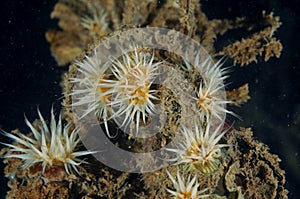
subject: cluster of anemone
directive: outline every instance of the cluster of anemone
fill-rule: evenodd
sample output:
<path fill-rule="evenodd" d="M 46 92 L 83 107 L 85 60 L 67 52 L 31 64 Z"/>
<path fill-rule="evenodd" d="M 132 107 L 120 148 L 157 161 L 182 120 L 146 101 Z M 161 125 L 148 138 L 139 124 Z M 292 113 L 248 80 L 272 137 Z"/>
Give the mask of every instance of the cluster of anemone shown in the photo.
<path fill-rule="evenodd" d="M 82 61 L 75 62 L 78 72 L 77 76 L 68 80 L 74 85 L 72 92 L 68 94 L 72 99 L 71 107 L 79 108 L 79 120 L 84 118 L 91 114 L 104 124 L 108 137 L 113 138 L 109 131 L 108 123 L 111 119 L 120 127 L 130 127 L 130 131 L 138 134 L 141 123 L 146 126 L 147 119 L 156 114 L 155 104 L 160 102 L 159 95 L 155 81 L 159 74 L 159 69 L 163 62 L 155 58 L 153 51 L 135 46 L 126 51 L 121 48 L 122 55 L 117 58 L 110 58 L 109 62 L 101 63 L 99 49 L 95 47 L 91 54 L 86 56 Z M 175 157 L 169 161 L 176 165 L 183 164 L 184 174 L 177 173 L 177 180 L 167 171 L 169 177 L 175 190 L 171 189 L 166 190 L 176 199 L 192 198 L 203 198 L 209 196 L 204 194 L 209 189 L 198 190 L 200 185 L 197 181 L 198 172 L 209 175 L 217 170 L 221 164 L 222 149 L 229 145 L 219 143 L 226 131 L 222 126 L 226 113 L 234 114 L 226 109 L 226 104 L 231 103 L 224 98 L 225 87 L 223 82 L 226 78 L 227 69 L 221 69 L 221 60 L 215 64 L 210 58 L 200 62 L 200 53 L 195 56 L 193 63 L 189 63 L 187 57 L 182 57 L 185 64 L 181 67 L 185 72 L 198 75 L 197 83 L 193 86 L 194 90 L 193 98 L 197 114 L 193 116 L 194 125 L 182 126 L 178 133 L 180 138 L 175 140 L 175 148 L 167 148 L 168 151 L 175 153 Z M 26 119 L 26 123 L 32 131 L 32 135 L 27 136 L 20 133 L 12 134 L 4 132 L 6 136 L 14 140 L 19 144 L 4 144 L 11 148 L 11 153 L 6 154 L 5 158 L 18 158 L 24 161 L 23 167 L 27 168 L 41 162 L 44 173 L 47 166 L 63 166 L 68 174 L 72 170 L 78 171 L 77 167 L 84 162 L 79 157 L 95 153 L 90 151 L 78 151 L 78 145 L 80 141 L 77 128 L 72 130 L 69 123 L 63 128 L 61 114 L 57 124 L 52 108 L 50 127 L 46 122 L 38 110 L 40 124 L 36 128 Z M 196 175 L 192 179 L 188 171 Z M 89 19 L 85 19 L 86 24 Z"/>
<path fill-rule="evenodd" d="M 81 119 L 85 117 L 91 113 L 93 113 L 98 117 L 102 118 L 104 124 L 107 132 L 109 132 L 107 122 L 109 118 L 109 109 L 110 111 L 109 101 L 111 97 L 111 85 L 109 81 L 109 72 L 107 72 L 109 68 L 107 65 L 100 65 L 100 61 L 98 57 L 98 53 L 96 47 L 93 51 L 93 56 L 85 56 L 84 61 L 75 63 L 78 67 L 78 72 L 81 74 L 73 78 L 68 79 L 73 83 L 78 86 L 74 87 L 74 88 L 70 94 L 72 97 L 72 107 L 84 107 L 80 114 L 79 119 Z"/>
<path fill-rule="evenodd" d="M 82 62 L 77 62 L 78 70 L 79 74 L 74 78 L 70 78 L 70 81 L 76 85 L 70 95 L 72 96 L 72 102 L 71 106 L 76 107 L 80 107 L 85 106 L 84 111 L 81 112 L 79 118 L 83 118 L 92 112 L 103 121 L 107 133 L 109 137 L 113 137 L 110 133 L 108 127 L 108 121 L 112 120 L 120 127 L 131 127 L 134 131 L 138 135 L 140 122 L 145 125 L 147 118 L 154 114 L 155 110 L 155 106 L 154 102 L 159 99 L 154 95 L 158 92 L 153 87 L 153 82 L 157 76 L 157 69 L 162 62 L 155 62 L 153 53 L 133 46 L 129 51 L 122 50 L 123 53 L 121 57 L 114 59 L 107 63 L 103 64 L 99 63 L 97 48 L 95 48 L 91 56 L 86 56 Z"/>
<path fill-rule="evenodd" d="M 96 47 L 90 56 L 86 56 L 82 62 L 77 62 L 78 70 L 79 74 L 74 78 L 69 79 L 76 85 L 71 93 L 72 99 L 72 106 L 76 107 L 86 105 L 79 117 L 82 118 L 91 113 L 95 114 L 104 123 L 108 137 L 114 137 L 109 133 L 108 121 L 112 120 L 120 127 L 124 127 L 131 126 L 130 130 L 135 129 L 135 133 L 138 134 L 140 124 L 146 125 L 146 119 L 156 113 L 155 107 L 155 103 L 160 100 L 154 82 L 158 75 L 158 68 L 161 67 L 162 62 L 157 61 L 152 51 L 134 46 L 127 51 L 121 49 L 123 55 L 104 64 L 99 61 L 99 53 Z M 228 69 L 222 69 L 221 61 L 215 63 L 209 58 L 201 62 L 199 52 L 191 64 L 186 57 L 182 57 L 185 64 L 181 68 L 188 73 L 196 73 L 200 77 L 198 82 L 194 86 L 194 95 L 193 99 L 197 107 L 197 115 L 192 117 L 195 122 L 194 127 L 189 127 L 183 126 L 179 132 L 180 142 L 176 143 L 177 148 L 170 148 L 166 150 L 176 153 L 176 157 L 169 160 L 175 164 L 184 164 L 188 171 L 193 170 L 201 172 L 205 174 L 210 174 L 218 169 L 220 165 L 222 153 L 222 149 L 229 145 L 219 143 L 225 133 L 222 126 L 226 113 L 235 114 L 226 109 L 226 105 L 232 102 L 225 99 L 225 86 L 223 82 L 226 78 Z M 177 178 L 178 182 L 168 173 L 176 191 L 167 190 L 176 198 L 201 198 L 202 191 L 198 191 L 199 184 L 196 181 L 196 176 L 191 179 L 183 180 L 178 173 Z"/>
<path fill-rule="evenodd" d="M 198 73 L 201 77 L 197 86 L 195 84 L 195 96 L 193 98 L 198 106 L 198 116 L 193 118 L 195 121 L 192 127 L 183 126 L 179 132 L 180 139 L 176 139 L 175 148 L 167 148 L 168 151 L 175 153 L 176 157 L 168 160 L 175 165 L 183 164 L 184 172 L 190 172 L 192 169 L 196 176 L 191 180 L 189 175 L 185 183 L 177 172 L 177 176 L 178 182 L 175 181 L 168 171 L 166 171 L 171 180 L 176 191 L 168 191 L 176 198 L 201 198 L 209 196 L 201 194 L 207 190 L 207 189 L 198 192 L 197 188 L 199 184 L 195 182 L 198 172 L 208 175 L 216 171 L 220 166 L 222 155 L 222 149 L 230 145 L 224 144 L 220 144 L 220 141 L 227 130 L 222 129 L 226 113 L 228 114 L 236 115 L 234 113 L 226 109 L 226 105 L 232 102 L 225 99 L 225 86 L 223 82 L 227 77 L 226 74 L 229 69 L 221 69 L 221 61 L 214 63 L 211 59 L 207 59 L 203 62 L 200 62 L 200 54 L 198 53 L 194 59 L 194 63 L 190 64 L 184 56 L 183 58 L 185 65 L 182 66 L 183 70 L 189 73 Z"/>
<path fill-rule="evenodd" d="M 224 81 L 227 77 L 226 75 L 228 68 L 222 69 L 221 60 L 215 64 L 210 57 L 200 62 L 200 53 L 198 53 L 192 63 L 189 63 L 187 58 L 183 57 L 185 65 L 181 67 L 189 73 L 198 73 L 201 78 L 195 86 L 195 96 L 193 98 L 198 106 L 197 112 L 200 113 L 194 118 L 194 125 L 191 127 L 182 126 L 179 135 L 182 138 L 175 144 L 179 147 L 166 150 L 176 153 L 176 157 L 170 160 L 178 164 L 185 163 L 188 169 L 195 169 L 203 173 L 212 173 L 219 167 L 222 148 L 229 146 L 227 144 L 219 144 L 219 142 L 227 130 L 222 130 L 224 120 L 226 113 L 236 115 L 226 109 L 226 104 L 232 103 L 225 99 L 225 88 Z"/>
<path fill-rule="evenodd" d="M 179 142 L 177 143 L 178 147 L 173 149 L 166 149 L 175 153 L 176 157 L 173 159 L 169 159 L 176 165 L 183 164 L 182 171 L 186 173 L 190 172 L 192 170 L 197 172 L 191 172 L 195 175 L 192 181 L 189 174 L 187 178 L 185 183 L 179 173 L 177 173 L 177 183 L 168 171 L 167 172 L 168 175 L 173 184 L 173 187 L 177 190 L 173 191 L 167 190 L 172 194 L 175 199 L 186 199 L 207 198 L 210 194 L 202 195 L 209 190 L 205 189 L 198 191 L 199 184 L 194 182 L 196 178 L 197 180 L 198 172 L 208 175 L 214 172 L 219 168 L 221 161 L 220 161 L 222 154 L 222 148 L 230 146 L 226 144 L 219 144 L 219 142 L 223 136 L 227 132 L 221 130 L 222 126 L 221 124 L 216 128 L 212 130 L 209 122 L 204 126 L 200 125 L 196 123 L 195 124 L 193 129 L 189 129 L 183 126 L 180 132 L 181 138 Z M 183 178 L 186 178 L 187 174 L 185 174 Z"/>
<path fill-rule="evenodd" d="M 87 55 L 82 61 L 76 63 L 78 72 L 77 76 L 69 79 L 74 86 L 70 95 L 72 99 L 71 107 L 82 107 L 79 118 L 84 118 L 91 114 L 103 122 L 108 136 L 113 137 L 109 132 L 108 121 L 112 120 L 120 127 L 135 129 L 134 133 L 138 134 L 140 124 L 146 125 L 147 118 L 156 114 L 155 104 L 160 100 L 155 80 L 159 74 L 158 70 L 162 63 L 155 58 L 153 51 L 133 46 L 127 51 L 121 48 L 122 54 L 119 58 L 112 58 L 106 63 L 101 62 L 98 48 L 94 48 L 91 55 Z M 175 144 L 176 148 L 167 148 L 177 156 L 170 160 L 174 165 L 184 164 L 185 171 L 195 173 L 200 172 L 208 175 L 217 170 L 220 165 L 223 148 L 229 145 L 219 143 L 225 133 L 222 124 L 226 113 L 232 113 L 226 109 L 226 104 L 231 103 L 224 98 L 225 87 L 223 82 L 226 78 L 227 69 L 221 69 L 221 62 L 215 63 L 210 59 L 200 62 L 200 54 L 196 54 L 193 64 L 189 63 L 187 58 L 183 57 L 185 65 L 181 67 L 185 72 L 198 74 L 200 80 L 194 86 L 194 100 L 197 107 L 197 114 L 193 116 L 194 125 L 182 126 Z M 50 128 L 38 110 L 41 123 L 36 128 L 26 119 L 26 123 L 32 131 L 32 136 L 27 136 L 20 133 L 15 134 L 3 133 L 8 137 L 13 139 L 19 144 L 4 144 L 11 147 L 11 153 L 7 154 L 5 158 L 18 158 L 24 161 L 23 167 L 27 168 L 41 162 L 44 173 L 47 166 L 55 165 L 59 166 L 63 165 L 68 174 L 72 170 L 78 171 L 77 166 L 85 162 L 78 157 L 95 153 L 90 151 L 78 151 L 77 147 L 80 141 L 77 128 L 71 130 L 70 123 L 63 127 L 61 115 L 57 124 L 52 108 Z M 191 175 L 177 173 L 177 180 L 167 171 L 169 177 L 175 190 L 168 189 L 168 192 L 176 198 L 202 198 L 208 196 L 203 194 L 207 189 L 197 191 L 200 185 L 197 181 L 197 175 L 191 179 Z"/>
<path fill-rule="evenodd" d="M 78 166 L 83 163 L 87 163 L 79 157 L 95 153 L 94 152 L 85 150 L 80 150 L 79 146 L 80 140 L 78 133 L 79 129 L 77 128 L 72 130 L 70 122 L 64 126 L 62 122 L 61 113 L 58 122 L 56 121 L 53 109 L 51 111 L 51 118 L 50 125 L 47 124 L 39 110 L 38 111 L 40 123 L 34 126 L 25 117 L 25 122 L 33 134 L 25 135 L 19 132 L 15 134 L 9 133 L 3 131 L 4 135 L 14 140 L 15 144 L 1 143 L 11 148 L 11 152 L 6 154 L 3 158 L 17 158 L 23 161 L 22 168 L 26 169 L 41 162 L 43 174 L 47 166 L 63 166 L 67 174 L 70 174 L 74 169 L 78 174 Z"/>

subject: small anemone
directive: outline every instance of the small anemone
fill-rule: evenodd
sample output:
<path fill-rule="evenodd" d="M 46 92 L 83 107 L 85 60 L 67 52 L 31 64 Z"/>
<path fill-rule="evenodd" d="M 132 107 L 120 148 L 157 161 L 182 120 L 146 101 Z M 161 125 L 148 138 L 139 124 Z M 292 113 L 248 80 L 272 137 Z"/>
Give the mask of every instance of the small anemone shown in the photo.
<path fill-rule="evenodd" d="M 22 168 L 25 169 L 30 167 L 37 163 L 42 163 L 42 169 L 44 174 L 46 166 L 59 166 L 63 165 L 67 173 L 70 174 L 70 171 L 73 169 L 78 173 L 77 167 L 82 163 L 88 163 L 78 158 L 78 157 L 96 153 L 91 151 L 78 151 L 78 145 L 80 141 L 78 134 L 79 129 L 77 128 L 71 131 L 71 124 L 69 123 L 63 127 L 61 113 L 59 117 L 58 124 L 56 121 L 52 107 L 51 114 L 51 120 L 49 128 L 46 122 L 38 109 L 39 118 L 41 123 L 35 127 L 25 117 L 25 122 L 32 132 L 33 136 L 27 136 L 21 133 L 17 132 L 16 135 L 9 133 L 3 131 L 3 134 L 18 143 L 18 145 L 5 143 L 1 143 L 11 148 L 11 153 L 4 155 L 4 158 L 20 158 L 23 162 Z"/>
<path fill-rule="evenodd" d="M 201 127 L 203 126 L 195 124 L 195 129 L 191 130 L 185 127 L 182 128 L 181 133 L 183 136 L 183 138 L 176 149 L 166 149 L 169 151 L 176 153 L 176 157 L 169 161 L 175 161 L 177 165 L 183 163 L 187 165 L 188 169 L 195 169 L 204 173 L 211 173 L 218 169 L 220 163 L 220 159 L 222 154 L 221 149 L 230 145 L 225 144 L 218 144 L 218 143 L 226 131 L 221 131 L 222 124 L 215 129 L 211 132 L 210 123 L 207 123 L 206 127 Z"/>
<path fill-rule="evenodd" d="M 226 100 L 225 86 L 224 81 L 227 78 L 228 68 L 221 68 L 223 64 L 223 59 L 221 59 L 216 63 L 209 57 L 202 61 L 200 59 L 201 55 L 198 52 L 192 64 L 187 61 L 189 60 L 185 57 L 182 57 L 185 63 L 185 66 L 182 66 L 183 69 L 190 72 L 194 70 L 201 75 L 201 80 L 197 86 L 196 92 L 196 96 L 194 99 L 198 105 L 200 112 L 200 118 L 203 122 L 206 118 L 210 119 L 215 118 L 222 121 L 227 113 L 238 117 L 235 113 L 226 109 L 226 105 L 233 102 Z"/>
<path fill-rule="evenodd" d="M 122 56 L 117 59 L 111 59 L 111 61 L 104 64 L 99 59 L 99 54 L 97 46 L 91 55 L 85 57 L 84 61 L 74 63 L 79 67 L 77 77 L 68 79 L 74 84 L 73 91 L 69 94 L 72 98 L 71 106 L 79 113 L 79 120 L 92 113 L 99 117 L 104 123 L 108 136 L 112 138 L 109 132 L 108 125 L 108 121 L 112 119 L 121 127 L 131 125 L 135 125 L 136 134 L 138 133 L 140 121 L 146 125 L 146 119 L 150 116 L 155 113 L 155 109 L 154 100 L 159 100 L 155 95 L 158 91 L 152 85 L 158 74 L 156 72 L 161 62 L 154 62 L 154 54 L 147 50 L 136 47 L 132 47 L 128 52 L 121 48 Z"/>
<path fill-rule="evenodd" d="M 69 81 L 74 84 L 72 92 L 68 95 L 72 97 L 72 103 L 69 105 L 78 112 L 75 113 L 78 114 L 79 119 L 82 119 L 91 113 L 102 119 L 105 126 L 106 131 L 109 137 L 114 137 L 109 134 L 108 124 L 110 109 L 110 99 L 112 92 L 112 88 L 113 86 L 109 77 L 109 67 L 105 64 L 101 64 L 101 60 L 99 58 L 99 53 L 97 48 L 94 49 L 91 55 L 87 55 L 83 61 L 78 61 L 74 63 L 78 66 L 78 72 L 77 76 L 73 78 L 69 78 Z"/>
<path fill-rule="evenodd" d="M 139 123 L 142 122 L 146 125 L 146 118 L 154 114 L 155 110 L 155 106 L 153 101 L 158 99 L 155 95 L 157 92 L 157 90 L 151 87 L 157 75 L 156 71 L 161 62 L 154 63 L 154 54 L 144 49 L 141 49 L 135 46 L 132 51 L 127 52 L 122 49 L 123 54 L 121 58 L 119 59 L 112 60 L 113 72 L 116 79 L 114 86 L 115 93 L 112 98 L 111 107 L 116 109 L 113 117 L 118 124 L 118 118 L 122 118 L 123 122 L 119 126 L 125 126 L 135 124 L 135 130 L 137 135 L 139 128 Z M 122 116 L 123 116 L 124 114 L 124 120 Z"/>
<path fill-rule="evenodd" d="M 183 176 L 184 177 L 180 176 L 179 171 L 177 171 L 177 181 L 175 180 L 168 170 L 166 170 L 167 173 L 174 186 L 175 190 L 166 189 L 172 195 L 174 199 L 196 199 L 208 197 L 210 195 L 204 195 L 202 194 L 208 190 L 207 188 L 199 191 L 198 190 L 200 184 L 197 181 L 195 175 L 191 180 L 191 178 L 190 174 L 187 178 Z"/>
<path fill-rule="evenodd" d="M 104 9 L 100 8 L 99 8 L 96 6 L 91 8 L 92 12 L 91 16 L 86 15 L 81 18 L 82 24 L 83 27 L 90 31 L 91 35 L 95 36 L 97 35 L 101 36 L 105 35 L 108 31 L 108 23 L 106 19 L 107 18 L 107 14 Z"/>

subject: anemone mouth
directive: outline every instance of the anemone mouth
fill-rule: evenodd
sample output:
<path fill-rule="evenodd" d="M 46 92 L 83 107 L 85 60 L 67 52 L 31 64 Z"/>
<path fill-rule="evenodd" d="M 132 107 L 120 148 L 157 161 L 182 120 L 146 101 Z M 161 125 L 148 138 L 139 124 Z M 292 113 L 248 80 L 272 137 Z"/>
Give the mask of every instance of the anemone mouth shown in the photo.
<path fill-rule="evenodd" d="M 213 100 L 214 102 L 212 95 L 211 97 L 207 91 L 202 92 L 204 93 L 199 93 L 198 96 L 198 105 L 201 110 L 207 114 L 210 114 L 211 112 L 211 111 L 213 104 Z"/>
<path fill-rule="evenodd" d="M 112 95 L 109 91 L 110 91 L 111 87 L 111 85 L 106 82 L 110 80 L 102 75 L 99 79 L 98 81 L 98 85 L 96 89 L 96 92 L 98 92 L 98 98 L 100 98 L 100 100 L 104 107 L 105 106 L 109 106 L 109 103 L 111 99 Z M 99 108 L 102 106 L 98 107 Z"/>
<path fill-rule="evenodd" d="M 120 86 L 123 90 L 120 89 L 120 92 L 124 92 L 126 96 L 130 97 L 130 103 L 141 106 L 145 105 L 149 99 L 148 98 L 151 93 L 150 94 L 150 89 L 151 83 L 149 82 L 149 78 L 153 76 L 147 74 L 148 72 L 145 66 L 142 66 L 139 68 L 130 69 L 126 75 L 126 77 L 122 80 L 120 81 L 122 82 Z"/>
<path fill-rule="evenodd" d="M 146 103 L 148 99 L 147 100 L 147 96 L 149 93 L 149 87 L 147 86 L 140 86 L 134 90 L 131 94 L 131 96 L 134 96 L 130 99 L 130 103 L 135 104 L 133 105 L 138 105 L 142 106 Z"/>

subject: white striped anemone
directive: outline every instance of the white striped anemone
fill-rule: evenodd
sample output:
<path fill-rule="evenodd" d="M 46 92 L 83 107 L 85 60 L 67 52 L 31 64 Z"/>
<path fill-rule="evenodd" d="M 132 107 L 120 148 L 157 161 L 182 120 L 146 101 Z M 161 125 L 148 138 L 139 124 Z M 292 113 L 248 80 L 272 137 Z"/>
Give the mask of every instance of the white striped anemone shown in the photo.
<path fill-rule="evenodd" d="M 70 82 L 74 84 L 72 92 L 68 95 L 72 97 L 72 102 L 70 106 L 74 107 L 78 114 L 80 120 L 91 113 L 93 113 L 104 123 L 107 135 L 111 138 L 114 137 L 109 131 L 108 124 L 109 119 L 115 121 L 119 127 L 134 126 L 136 135 L 139 133 L 139 123 L 146 124 L 146 119 L 155 112 L 155 106 L 153 101 L 158 99 L 155 95 L 158 91 L 152 88 L 152 84 L 157 75 L 156 70 L 162 62 L 155 62 L 154 53 L 144 49 L 135 46 L 126 51 L 121 48 L 122 55 L 118 58 L 112 59 L 106 63 L 102 63 L 99 59 L 99 53 L 97 47 L 93 49 L 92 54 L 85 56 L 83 61 L 74 63 L 78 66 L 78 73 L 76 77 L 69 78 Z"/>
<path fill-rule="evenodd" d="M 69 106 L 73 107 L 73 111 L 77 110 L 73 113 L 78 114 L 78 119 L 80 120 L 84 118 L 91 113 L 100 118 L 103 122 L 108 136 L 113 137 L 109 132 L 108 127 L 108 121 L 109 119 L 111 106 L 110 105 L 110 100 L 114 85 L 111 82 L 109 75 L 109 65 L 104 64 L 100 65 L 101 61 L 98 56 L 99 56 L 97 48 L 94 48 L 91 55 L 86 55 L 83 61 L 78 61 L 74 64 L 78 66 L 78 73 L 76 77 L 69 78 L 69 80 L 74 86 L 70 94 L 66 94 L 72 97 L 72 102 Z"/>
<path fill-rule="evenodd" d="M 112 98 L 111 106 L 114 111 L 113 116 L 118 124 L 119 123 L 118 119 L 120 118 L 124 121 L 119 126 L 135 125 L 135 133 L 138 134 L 139 130 L 139 123 L 146 125 L 146 118 L 154 114 L 155 110 L 154 100 L 160 100 L 155 95 L 158 91 L 151 87 L 157 75 L 157 70 L 161 62 L 154 62 L 154 54 L 145 50 L 134 47 L 132 51 L 126 52 L 122 49 L 123 53 L 121 59 L 112 60 L 113 72 L 116 79 L 114 82 L 114 94 Z"/>
<path fill-rule="evenodd" d="M 167 189 L 168 192 L 172 195 L 174 199 L 196 199 L 208 197 L 210 195 L 204 194 L 202 194 L 208 190 L 206 187 L 206 189 L 198 190 L 200 184 L 197 181 L 195 175 L 191 180 L 191 175 L 190 175 L 186 177 L 186 175 L 181 176 L 178 170 L 177 175 L 177 180 L 170 174 L 168 170 L 166 170 L 167 173 L 169 177 L 173 184 L 173 186 L 175 189 L 176 190 Z"/>
<path fill-rule="evenodd" d="M 235 113 L 226 109 L 226 105 L 233 102 L 226 100 L 225 86 L 224 82 L 228 76 L 229 68 L 222 68 L 223 59 L 221 59 L 217 62 L 215 64 L 210 57 L 206 58 L 204 61 L 200 61 L 200 54 L 198 52 L 193 61 L 193 63 L 189 63 L 187 57 L 182 57 L 185 63 L 185 65 L 181 67 L 189 72 L 196 71 L 201 75 L 201 79 L 196 87 L 196 92 L 195 90 L 196 95 L 194 99 L 198 105 L 200 113 L 200 120 L 205 122 L 205 118 L 212 120 L 216 119 L 220 121 L 223 121 L 227 113 L 238 117 Z"/>
<path fill-rule="evenodd" d="M 213 172 L 219 168 L 221 155 L 222 155 L 221 149 L 230 145 L 224 144 L 219 144 L 219 142 L 223 136 L 227 131 L 221 131 L 222 125 L 220 125 L 211 132 L 211 128 L 210 123 L 207 123 L 206 127 L 204 127 L 195 123 L 194 129 L 189 129 L 183 126 L 180 132 L 182 136 L 181 142 L 177 143 L 178 148 L 168 149 L 166 150 L 176 153 L 176 158 L 169 160 L 178 164 L 186 164 L 188 170 L 194 169 L 203 173 L 209 174 Z"/>
<path fill-rule="evenodd" d="M 23 169 L 29 168 L 37 163 L 42 163 L 42 169 L 43 174 L 47 166 L 63 166 L 69 175 L 73 169 L 78 173 L 78 166 L 83 163 L 88 163 L 78 157 L 96 153 L 94 152 L 85 150 L 81 151 L 77 149 L 80 142 L 80 139 L 78 135 L 78 128 L 71 130 L 71 125 L 69 124 L 63 126 L 62 121 L 61 114 L 57 124 L 52 107 L 51 114 L 51 121 L 49 127 L 41 114 L 39 110 L 38 111 L 40 123 L 36 128 L 25 117 L 25 122 L 32 132 L 32 136 L 28 136 L 23 134 L 19 132 L 15 135 L 11 133 L 3 132 L 4 135 L 14 140 L 19 144 L 15 144 L 1 143 L 11 148 L 10 149 L 10 152 L 5 155 L 4 154 L 4 158 L 17 158 L 23 160 Z"/>

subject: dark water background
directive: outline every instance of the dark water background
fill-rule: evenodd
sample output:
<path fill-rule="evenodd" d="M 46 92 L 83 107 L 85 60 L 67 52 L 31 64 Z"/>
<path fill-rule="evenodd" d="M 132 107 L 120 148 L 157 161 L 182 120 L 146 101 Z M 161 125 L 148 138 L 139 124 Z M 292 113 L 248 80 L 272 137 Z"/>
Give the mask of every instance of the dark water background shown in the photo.
<path fill-rule="evenodd" d="M 208 0 L 203 2 L 203 9 L 210 18 L 218 18 L 253 17 L 261 15 L 261 10 L 272 11 L 281 18 L 283 24 L 275 35 L 283 44 L 284 48 L 280 59 L 272 58 L 266 63 L 261 60 L 244 68 L 234 67 L 229 81 L 234 83 L 228 85 L 230 89 L 248 82 L 250 89 L 251 100 L 246 104 L 235 110 L 244 120 L 235 122 L 235 126 L 251 127 L 257 139 L 269 145 L 272 153 L 278 154 L 282 160 L 281 166 L 286 170 L 287 182 L 286 186 L 290 191 L 289 197 L 293 199 L 299 198 L 300 170 L 300 90 L 300 38 L 299 34 L 300 28 L 300 16 L 299 12 L 300 2 L 296 0 L 273 0 L 265 1 L 261 0 L 241 1 Z M 22 132 L 29 132 L 24 122 L 24 112 L 31 122 L 37 117 L 36 109 L 38 105 L 42 113 L 48 118 L 52 103 L 59 111 L 61 92 L 59 84 L 62 72 L 67 68 L 59 68 L 51 56 L 49 45 L 44 38 L 46 30 L 57 27 L 57 20 L 51 20 L 49 16 L 56 1 L 45 1 L 37 0 L 25 1 L 7 0 L 0 8 L 1 17 L 0 52 L 0 97 L 1 101 L 0 112 L 0 128 L 9 131 L 18 127 Z M 217 49 L 246 35 L 242 32 L 230 32 L 218 39 L 216 45 Z M 5 196 L 6 190 L 6 180 L 3 173 L 3 165 L 1 161 L 0 168 L 0 198 Z M 4 137 L 0 134 L 0 142 L 7 142 Z"/>

